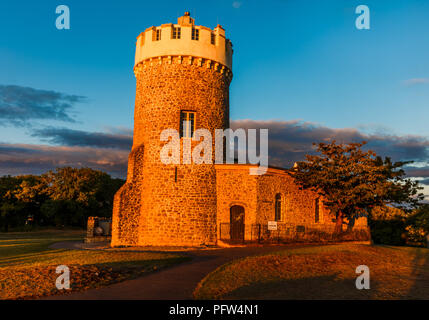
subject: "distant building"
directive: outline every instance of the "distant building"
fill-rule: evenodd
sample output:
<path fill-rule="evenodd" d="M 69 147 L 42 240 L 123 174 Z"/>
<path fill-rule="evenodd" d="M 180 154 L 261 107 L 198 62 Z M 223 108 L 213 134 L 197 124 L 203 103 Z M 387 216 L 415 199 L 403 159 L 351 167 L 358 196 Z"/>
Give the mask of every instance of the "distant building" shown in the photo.
<path fill-rule="evenodd" d="M 140 34 L 137 39 L 134 71 L 137 81 L 136 91 L 133 146 L 129 157 L 127 183 L 115 195 L 112 225 L 112 246 L 160 245 L 185 246 L 216 245 L 219 239 L 239 241 L 305 237 L 311 235 L 331 235 L 335 225 L 335 216 L 323 207 L 323 202 L 316 193 L 300 190 L 284 169 L 271 168 L 263 175 L 249 175 L 249 165 L 233 164 L 214 164 L 214 154 L 212 164 L 163 164 L 160 160 L 160 152 L 165 142 L 160 141 L 160 134 L 165 129 L 172 128 L 181 133 L 181 145 L 198 128 L 208 129 L 214 137 L 214 129 L 229 129 L 229 86 L 232 79 L 232 42 L 225 37 L 225 30 L 219 25 L 213 29 L 195 25 L 188 12 L 174 24 L 164 24 L 158 27 L 150 27 Z M 355 223 L 355 229 L 367 230 L 366 218 L 360 218 Z M 184 128 L 182 120 L 187 120 L 188 125 Z M 193 147 L 199 142 L 191 141 Z"/>

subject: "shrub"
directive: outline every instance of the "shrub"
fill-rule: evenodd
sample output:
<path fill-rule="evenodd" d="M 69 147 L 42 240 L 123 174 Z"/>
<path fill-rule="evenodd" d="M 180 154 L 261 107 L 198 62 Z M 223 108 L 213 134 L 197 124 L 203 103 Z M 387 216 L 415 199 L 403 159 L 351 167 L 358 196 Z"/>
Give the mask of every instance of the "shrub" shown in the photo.
<path fill-rule="evenodd" d="M 405 244 L 405 239 L 404 235 L 406 232 L 406 226 L 405 222 L 401 219 L 393 219 L 391 220 L 372 220 L 370 223 L 371 236 L 374 243 L 380 244 L 397 245 L 401 245 Z"/>

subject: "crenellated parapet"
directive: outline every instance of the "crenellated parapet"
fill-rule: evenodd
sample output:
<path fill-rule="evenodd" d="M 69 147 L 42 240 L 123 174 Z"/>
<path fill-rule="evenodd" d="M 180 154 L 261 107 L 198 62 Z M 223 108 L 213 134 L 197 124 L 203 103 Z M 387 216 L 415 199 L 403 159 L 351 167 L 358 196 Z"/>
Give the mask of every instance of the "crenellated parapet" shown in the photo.
<path fill-rule="evenodd" d="M 232 68 L 232 57 L 233 51 L 231 41 L 225 37 L 225 30 L 219 25 L 213 29 L 203 26 L 196 26 L 193 20 L 187 11 L 184 16 L 178 18 L 177 24 L 166 24 L 156 27 L 150 27 L 140 34 L 137 38 L 135 60 L 135 67 L 148 61 L 151 63 L 157 58 L 161 57 L 162 62 L 164 57 L 170 57 L 175 56 L 182 57 L 189 62 L 189 56 L 196 60 L 203 59 L 205 63 L 209 63 L 215 65 L 217 63 L 231 72 Z M 222 67 L 218 68 L 222 71 Z"/>
<path fill-rule="evenodd" d="M 139 62 L 134 68 L 134 73 L 136 77 L 141 72 L 154 66 L 165 64 L 168 65 L 181 65 L 194 66 L 212 70 L 221 73 L 219 74 L 224 74 L 227 79 L 231 81 L 233 76 L 232 72 L 229 68 L 222 64 L 217 61 L 205 58 L 190 56 L 172 55 L 167 56 L 160 56 L 146 59 Z"/>

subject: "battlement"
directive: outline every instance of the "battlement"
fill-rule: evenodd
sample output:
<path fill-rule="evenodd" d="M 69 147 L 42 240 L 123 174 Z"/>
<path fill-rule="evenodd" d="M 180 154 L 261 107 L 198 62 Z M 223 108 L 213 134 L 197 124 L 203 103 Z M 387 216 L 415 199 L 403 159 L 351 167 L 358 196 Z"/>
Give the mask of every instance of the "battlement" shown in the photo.
<path fill-rule="evenodd" d="M 140 34 L 137 38 L 135 60 L 135 66 L 146 60 L 157 57 L 170 56 L 188 56 L 207 59 L 218 62 L 232 71 L 232 55 L 233 53 L 231 41 L 225 37 L 225 30 L 218 24 L 213 30 L 204 26 L 196 26 L 193 17 L 192 19 L 187 11 L 184 16 L 178 18 L 177 24 L 166 24 L 156 27 L 150 27 Z"/>

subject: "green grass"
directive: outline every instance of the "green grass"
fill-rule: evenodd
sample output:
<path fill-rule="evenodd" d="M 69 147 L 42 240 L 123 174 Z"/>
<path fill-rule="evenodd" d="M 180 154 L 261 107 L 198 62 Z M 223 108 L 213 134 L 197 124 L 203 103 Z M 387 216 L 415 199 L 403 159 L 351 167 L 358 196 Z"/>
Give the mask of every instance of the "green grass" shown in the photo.
<path fill-rule="evenodd" d="M 220 267 L 205 277 L 199 284 L 194 292 L 194 298 L 199 299 L 429 299 L 429 249 L 420 248 L 355 245 L 349 244 L 334 245 L 282 250 L 278 252 L 259 256 L 249 257 L 231 262 Z M 367 265 L 370 270 L 370 282 L 371 288 L 367 290 L 356 290 L 355 282 L 357 275 L 354 270 L 360 265 Z"/>
<path fill-rule="evenodd" d="M 50 245 L 56 242 L 64 241 L 83 240 L 85 235 L 84 231 L 78 230 L 44 230 L 46 231 L 28 232 L 20 232 L 0 233 L 0 267 L 15 265 L 23 265 L 27 263 L 32 263 L 36 260 L 43 259 L 44 254 L 64 251 L 66 250 L 57 250 L 49 249 Z"/>
<path fill-rule="evenodd" d="M 84 235 L 83 231 L 63 230 L 45 230 L 47 231 L 34 232 L 0 233 L 0 299 L 9 299 L 30 298 L 55 294 L 61 294 L 67 292 L 56 290 L 55 281 L 59 275 L 54 272 L 58 265 L 65 265 L 69 267 L 71 272 L 71 288 L 70 293 L 103 286 L 129 279 L 185 261 L 187 258 L 178 254 L 151 252 L 97 251 L 93 250 L 76 250 L 54 249 L 48 248 L 51 244 L 60 241 L 83 240 Z"/>

